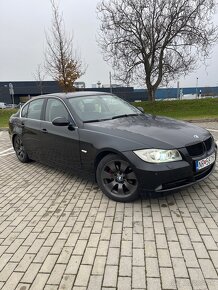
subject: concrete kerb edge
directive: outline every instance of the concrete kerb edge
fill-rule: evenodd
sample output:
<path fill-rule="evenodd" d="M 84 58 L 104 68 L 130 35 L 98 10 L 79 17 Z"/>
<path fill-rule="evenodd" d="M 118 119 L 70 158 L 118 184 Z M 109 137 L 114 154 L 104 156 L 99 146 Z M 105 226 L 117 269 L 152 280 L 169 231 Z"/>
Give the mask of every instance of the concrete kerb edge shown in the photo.
<path fill-rule="evenodd" d="M 208 119 L 196 119 L 186 120 L 182 120 L 184 121 L 192 123 L 201 123 L 214 122 L 218 122 L 218 118 L 212 118 Z"/>
<path fill-rule="evenodd" d="M 8 131 L 10 129 L 6 127 L 7 128 L 0 128 L 0 132 L 3 131 Z"/>

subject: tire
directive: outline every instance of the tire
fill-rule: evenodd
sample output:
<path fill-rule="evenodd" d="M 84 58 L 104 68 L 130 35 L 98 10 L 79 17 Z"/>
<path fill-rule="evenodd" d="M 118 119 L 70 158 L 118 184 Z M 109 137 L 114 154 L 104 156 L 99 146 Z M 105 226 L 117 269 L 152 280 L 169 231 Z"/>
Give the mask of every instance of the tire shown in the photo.
<path fill-rule="evenodd" d="M 114 154 L 109 154 L 102 159 L 99 163 L 96 172 L 96 176 L 97 182 L 100 188 L 105 195 L 111 199 L 115 201 L 122 202 L 129 202 L 133 201 L 138 198 L 139 194 L 138 193 L 138 189 L 139 187 L 137 178 L 135 173 L 131 167 L 128 161 L 125 160 L 119 156 Z"/>
<path fill-rule="evenodd" d="M 24 163 L 28 163 L 30 160 L 23 145 L 22 140 L 20 136 L 16 135 L 14 139 L 13 146 L 14 144 L 14 148 L 16 155 L 20 162 Z"/>

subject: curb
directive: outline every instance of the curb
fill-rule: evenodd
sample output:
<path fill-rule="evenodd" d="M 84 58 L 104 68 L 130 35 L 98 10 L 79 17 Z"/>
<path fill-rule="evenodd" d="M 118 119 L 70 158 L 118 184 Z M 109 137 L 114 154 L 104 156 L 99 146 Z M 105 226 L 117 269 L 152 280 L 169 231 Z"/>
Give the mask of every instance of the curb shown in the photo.
<path fill-rule="evenodd" d="M 0 131 L 8 131 L 10 129 L 6 127 L 7 128 L 0 128 Z"/>
<path fill-rule="evenodd" d="M 213 118 L 215 119 L 196 119 L 186 120 L 182 120 L 184 121 L 192 123 L 199 123 L 214 122 L 218 122 L 218 118 Z"/>

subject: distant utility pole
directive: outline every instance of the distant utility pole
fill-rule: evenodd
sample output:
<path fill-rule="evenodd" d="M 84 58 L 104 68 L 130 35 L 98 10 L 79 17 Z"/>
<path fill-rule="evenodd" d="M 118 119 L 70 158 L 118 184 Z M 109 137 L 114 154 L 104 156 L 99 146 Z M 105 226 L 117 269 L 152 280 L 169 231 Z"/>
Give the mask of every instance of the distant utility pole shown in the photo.
<path fill-rule="evenodd" d="M 177 99 L 180 99 L 180 84 L 178 80 L 177 85 Z"/>
<path fill-rule="evenodd" d="M 110 93 L 112 93 L 112 77 L 111 72 L 109 72 L 109 76 L 110 84 Z"/>

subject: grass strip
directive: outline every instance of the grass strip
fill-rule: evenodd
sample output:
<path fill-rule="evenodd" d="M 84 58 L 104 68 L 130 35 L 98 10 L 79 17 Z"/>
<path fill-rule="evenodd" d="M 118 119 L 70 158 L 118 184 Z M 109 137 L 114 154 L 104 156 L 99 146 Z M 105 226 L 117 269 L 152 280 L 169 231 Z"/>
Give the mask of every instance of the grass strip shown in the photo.
<path fill-rule="evenodd" d="M 0 128 L 4 128 L 8 127 L 8 122 L 11 115 L 17 112 L 18 109 L 0 109 Z"/>
<path fill-rule="evenodd" d="M 133 103 L 135 106 L 139 106 L 143 107 L 146 113 L 170 117 L 178 119 L 188 120 L 197 119 L 208 119 L 212 118 L 213 119 L 218 118 L 218 98 L 210 98 L 206 99 L 193 100 L 167 101 L 163 101 L 147 102 L 149 101 Z"/>

